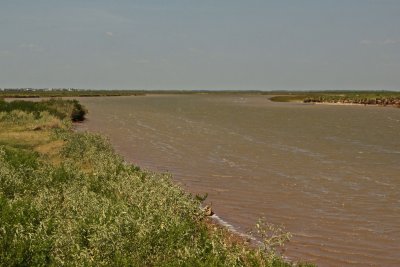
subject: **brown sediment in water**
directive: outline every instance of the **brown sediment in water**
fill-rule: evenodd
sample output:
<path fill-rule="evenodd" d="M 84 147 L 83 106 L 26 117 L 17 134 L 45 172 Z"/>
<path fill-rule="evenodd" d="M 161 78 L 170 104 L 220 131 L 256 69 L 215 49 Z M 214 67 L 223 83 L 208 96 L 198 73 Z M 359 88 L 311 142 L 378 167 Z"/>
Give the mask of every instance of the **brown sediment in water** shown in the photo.
<path fill-rule="evenodd" d="M 400 259 L 397 248 L 400 241 L 400 215 L 398 174 L 400 170 L 400 145 L 398 141 L 400 129 L 400 113 L 398 109 L 379 109 L 367 106 L 361 109 L 350 106 L 315 105 L 269 102 L 268 97 L 239 95 L 231 96 L 190 95 L 176 96 L 161 96 L 147 97 L 84 98 L 80 100 L 89 110 L 88 121 L 78 127 L 106 134 L 116 149 L 128 162 L 157 171 L 170 171 L 174 176 L 175 181 L 194 194 L 203 194 L 207 192 L 217 214 L 244 233 L 254 225 L 258 218 L 263 217 L 274 224 L 283 224 L 294 236 L 288 247 L 285 255 L 292 259 L 305 259 L 323 266 L 354 266 L 377 265 L 393 266 L 400 265 Z"/>

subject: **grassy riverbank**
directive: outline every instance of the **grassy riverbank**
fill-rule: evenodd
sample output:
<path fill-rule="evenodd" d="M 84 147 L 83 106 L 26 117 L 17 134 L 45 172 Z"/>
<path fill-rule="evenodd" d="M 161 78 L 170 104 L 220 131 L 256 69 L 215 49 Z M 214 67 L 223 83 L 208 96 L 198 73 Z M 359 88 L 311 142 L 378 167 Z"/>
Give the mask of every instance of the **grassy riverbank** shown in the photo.
<path fill-rule="evenodd" d="M 98 135 L 73 132 L 71 121 L 84 119 L 85 109 L 75 101 L 52 100 L 38 103 L 23 102 L 5 103 L 0 100 L 0 266 L 46 265 L 169 266 L 292 266 L 277 255 L 275 248 L 288 236 L 268 226 L 257 225 L 260 233 L 268 246 L 257 248 L 250 248 L 241 240 L 233 237 L 223 228 L 210 224 L 203 211 L 199 209 L 200 200 L 193 198 L 172 182 L 169 175 L 149 172 L 127 163 L 114 152 L 107 140 Z M 76 113 L 82 116 L 77 120 Z"/>

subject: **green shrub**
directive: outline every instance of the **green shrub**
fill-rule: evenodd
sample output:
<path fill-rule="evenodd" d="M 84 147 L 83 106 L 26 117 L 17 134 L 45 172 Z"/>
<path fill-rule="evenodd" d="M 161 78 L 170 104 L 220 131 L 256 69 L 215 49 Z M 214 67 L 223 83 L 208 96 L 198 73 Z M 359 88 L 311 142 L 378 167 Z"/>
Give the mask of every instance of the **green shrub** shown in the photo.
<path fill-rule="evenodd" d="M 83 121 L 84 119 L 84 117 L 87 112 L 83 107 L 77 100 L 73 100 L 73 108 L 70 116 L 72 121 Z"/>

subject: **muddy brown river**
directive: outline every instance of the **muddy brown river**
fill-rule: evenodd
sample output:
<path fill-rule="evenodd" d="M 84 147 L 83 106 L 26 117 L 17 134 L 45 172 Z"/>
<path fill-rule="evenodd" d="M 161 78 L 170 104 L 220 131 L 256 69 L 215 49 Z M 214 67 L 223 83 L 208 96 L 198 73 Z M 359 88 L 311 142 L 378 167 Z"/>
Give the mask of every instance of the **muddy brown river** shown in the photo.
<path fill-rule="evenodd" d="M 400 109 L 394 108 L 353 106 L 312 105 L 296 103 L 273 103 L 266 96 L 248 95 L 151 95 L 153 96 L 80 98 L 81 102 L 89 109 L 88 120 L 79 127 L 108 136 L 116 149 L 128 161 L 147 169 L 172 173 L 175 181 L 192 193 L 208 193 L 207 202 L 212 202 L 212 206 L 217 215 L 240 231 L 245 232 L 252 228 L 258 218 L 265 217 L 267 221 L 278 225 L 282 224 L 294 235 L 284 254 L 292 260 L 307 260 L 322 266 L 400 266 Z"/>

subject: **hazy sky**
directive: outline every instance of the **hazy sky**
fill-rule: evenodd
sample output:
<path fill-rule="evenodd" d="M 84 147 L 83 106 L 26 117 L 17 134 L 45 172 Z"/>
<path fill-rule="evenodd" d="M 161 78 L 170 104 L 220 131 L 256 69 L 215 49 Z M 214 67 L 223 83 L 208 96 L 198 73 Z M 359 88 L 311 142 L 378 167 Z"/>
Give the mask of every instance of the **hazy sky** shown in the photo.
<path fill-rule="evenodd" d="M 114 0 L 0 0 L 0 87 L 51 87 L 147 89 L 201 89 L 266 90 L 363 89 L 400 90 L 400 0 L 241 0 L 157 0 Z"/>

